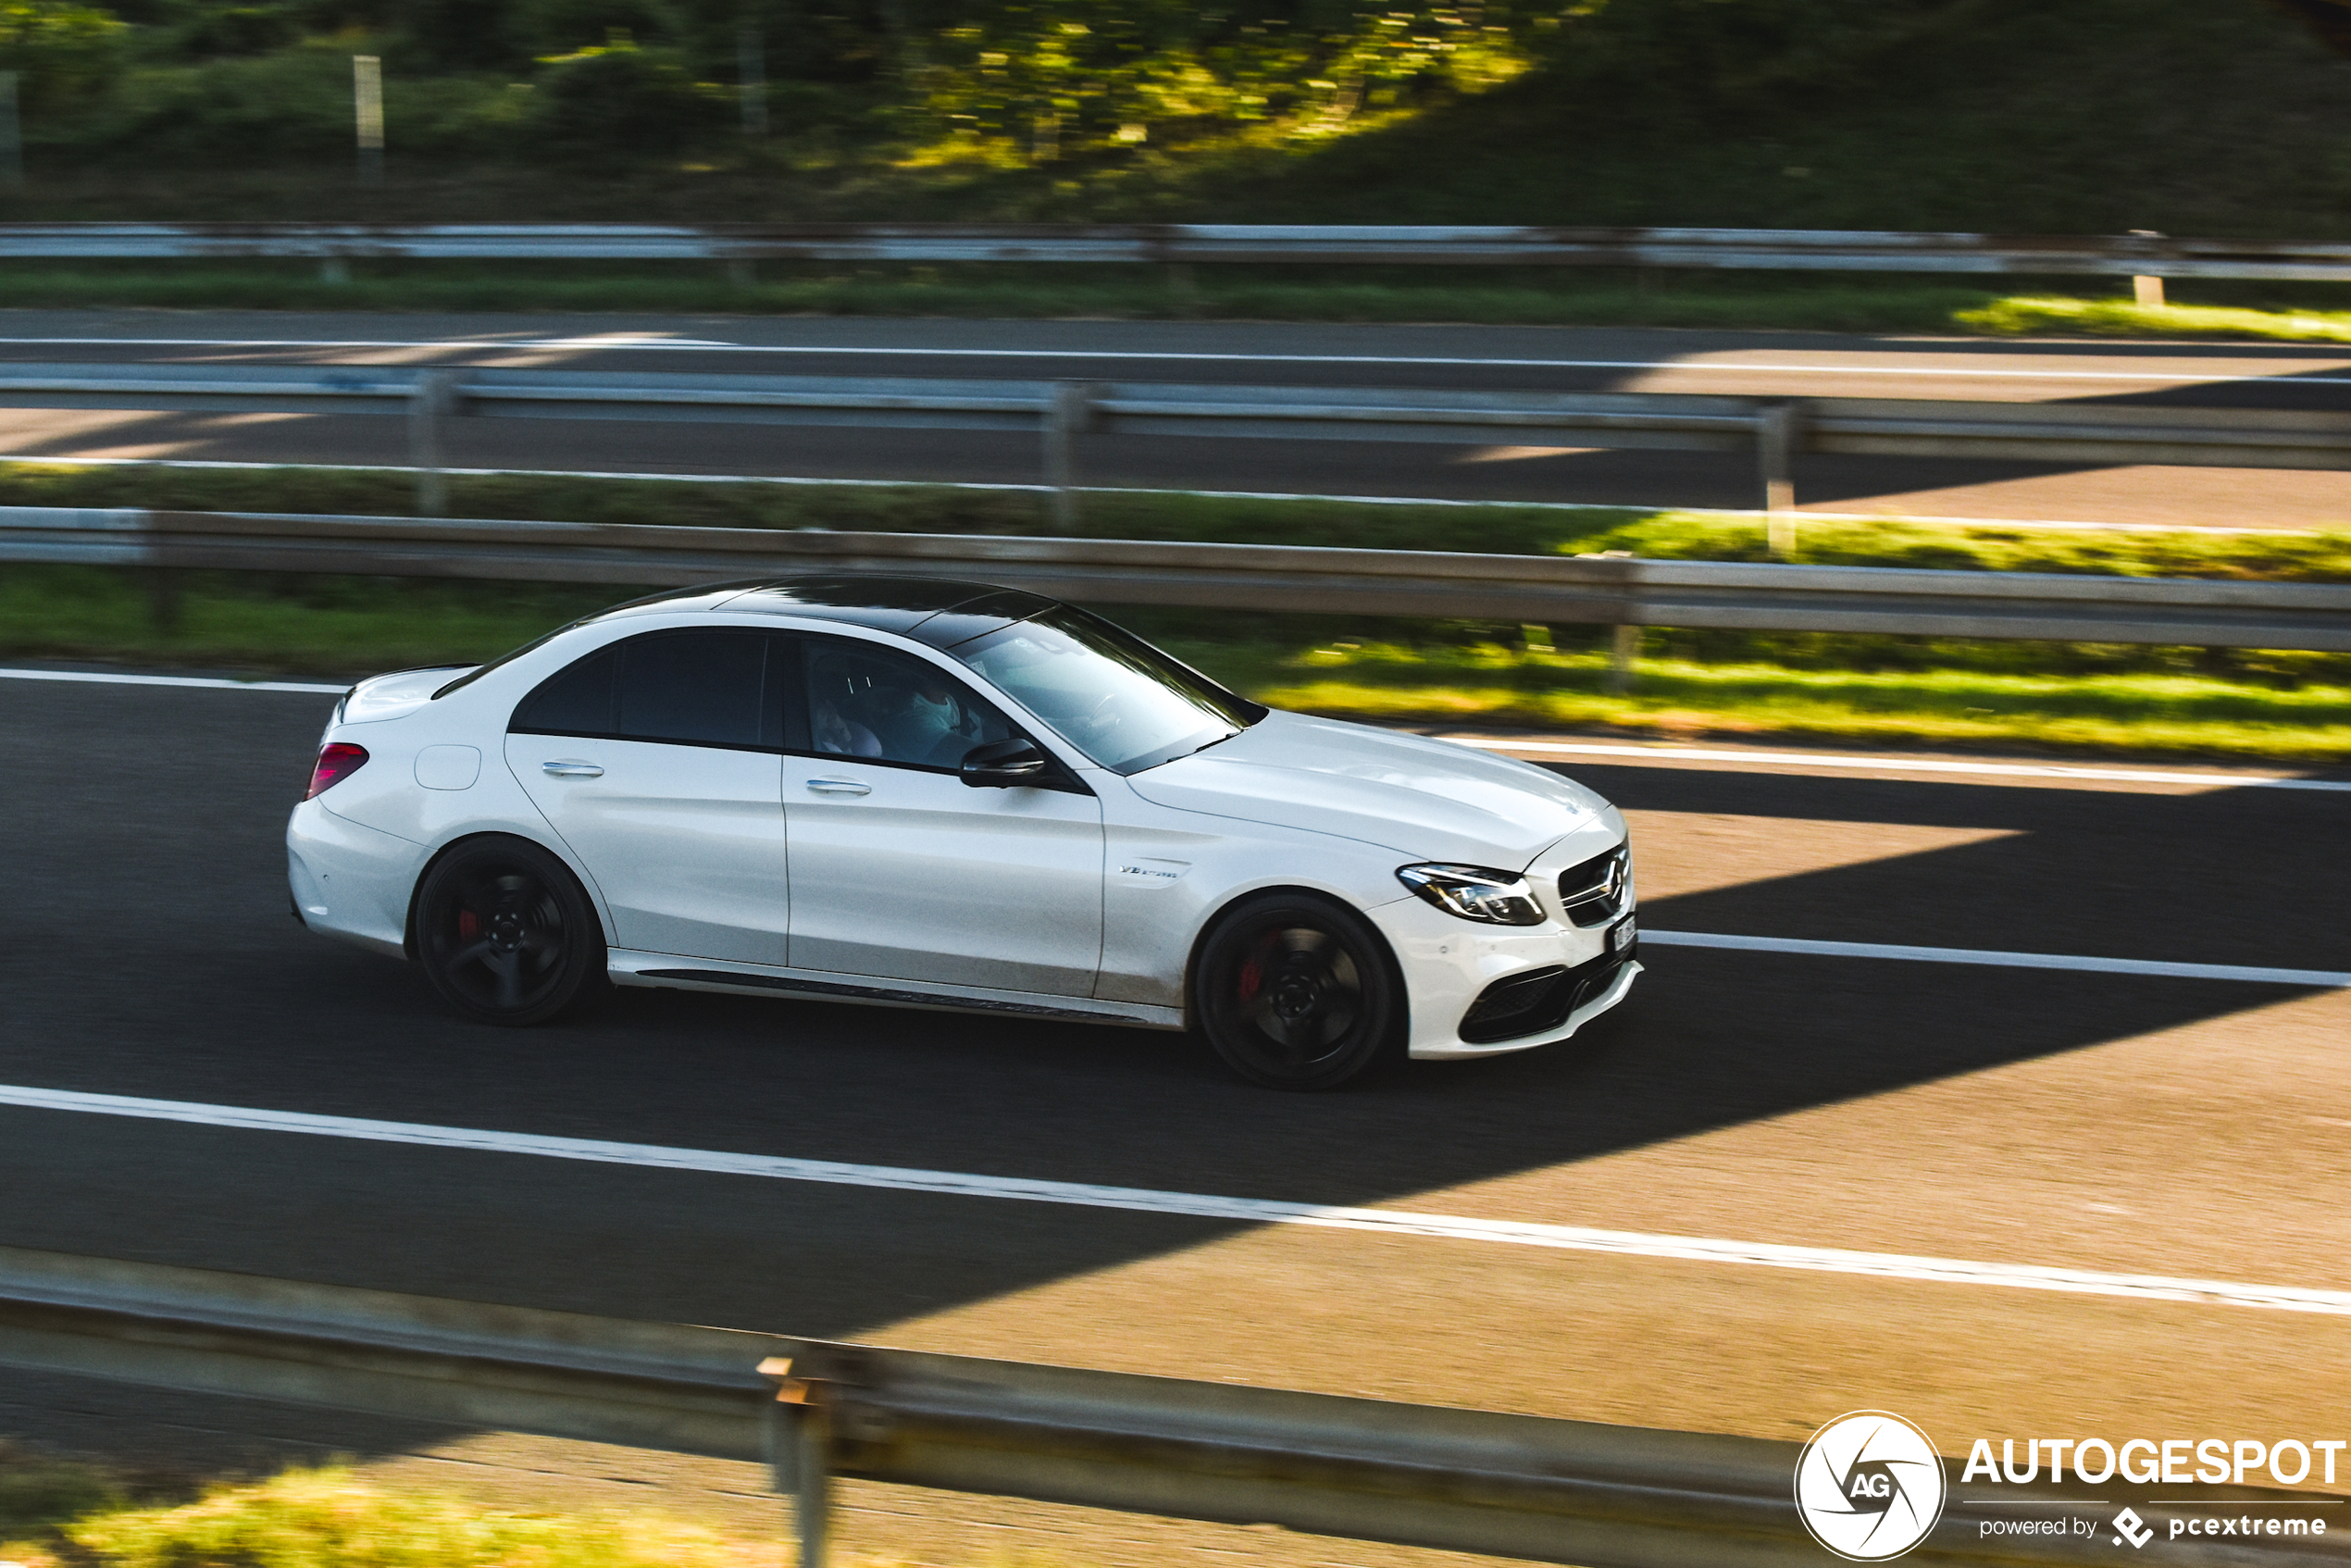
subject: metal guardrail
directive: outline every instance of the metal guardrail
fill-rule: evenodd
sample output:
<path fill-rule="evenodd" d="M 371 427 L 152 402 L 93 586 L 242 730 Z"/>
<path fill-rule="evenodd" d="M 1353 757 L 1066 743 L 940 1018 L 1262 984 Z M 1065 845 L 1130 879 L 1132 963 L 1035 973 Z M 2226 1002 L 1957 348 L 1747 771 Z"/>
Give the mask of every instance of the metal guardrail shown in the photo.
<path fill-rule="evenodd" d="M 453 417 L 618 419 L 1002 431 L 1041 438 L 1046 482 L 1072 507 L 1077 438 L 1087 433 L 1753 452 L 1765 510 L 1793 507 L 1792 457 L 1800 453 L 2035 461 L 2351 469 L 2351 413 L 2089 404 L 1208 385 L 1169 383 L 710 375 L 432 367 L 0 363 L 0 406 L 407 415 L 424 510 L 438 512 L 442 422 Z"/>
<path fill-rule="evenodd" d="M 0 507 L 0 559 L 134 566 L 573 581 L 655 586 L 837 569 L 976 578 L 1080 602 L 1490 619 L 1514 622 L 1922 634 L 1950 637 L 2351 651 L 2351 585 L 2186 579 L 1074 539 L 227 513 Z"/>
<path fill-rule="evenodd" d="M 827 1559 L 834 1479 L 847 1477 L 1581 1565 L 1585 1568 L 1814 1568 L 1830 1560 L 1802 1531 L 1792 1499 L 1797 1444 L 995 1361 L 435 1299 L 0 1247 L 0 1365 L 769 1464 L 778 1490 L 792 1496 L 802 1568 Z M 1912 1560 L 2031 1564 L 2084 1562 L 2084 1546 L 2064 1538 L 1986 1535 L 1989 1522 L 2017 1518 L 2021 1502 L 2073 1501 L 2072 1490 L 2026 1484 L 1987 1506 L 1957 1495 Z M 2351 1532 L 2246 1545 L 2169 1547 L 2194 1561 L 2339 1566 L 2351 1553 Z"/>
<path fill-rule="evenodd" d="M 0 258 L 366 258 L 1052 263 L 1057 264 L 1331 264 L 1663 268 L 1996 274 L 2155 276 L 2338 281 L 2351 280 L 2351 243 L 2125 236 L 2009 236 L 1956 232 L 1462 226 L 855 224 L 706 225 L 510 224 L 170 224 L 96 222 L 0 225 Z"/>

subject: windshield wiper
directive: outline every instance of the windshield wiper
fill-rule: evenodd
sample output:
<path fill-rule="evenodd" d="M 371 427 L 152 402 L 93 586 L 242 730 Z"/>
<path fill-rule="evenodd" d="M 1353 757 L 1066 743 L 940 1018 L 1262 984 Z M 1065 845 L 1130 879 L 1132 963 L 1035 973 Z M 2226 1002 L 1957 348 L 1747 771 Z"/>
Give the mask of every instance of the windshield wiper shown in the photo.
<path fill-rule="evenodd" d="M 1200 744 L 1193 749 L 1189 754 L 1194 754 L 1227 740 L 1242 732 L 1238 728 Z"/>

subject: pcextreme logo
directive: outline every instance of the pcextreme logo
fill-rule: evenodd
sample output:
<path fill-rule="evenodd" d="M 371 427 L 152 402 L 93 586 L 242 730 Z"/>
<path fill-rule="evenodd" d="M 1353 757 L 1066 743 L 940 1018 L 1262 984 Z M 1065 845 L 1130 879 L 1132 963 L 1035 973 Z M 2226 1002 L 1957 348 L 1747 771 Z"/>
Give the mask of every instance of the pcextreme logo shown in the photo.
<path fill-rule="evenodd" d="M 1860 1410 L 1823 1425 L 1810 1439 L 1798 1458 L 1795 1480 L 1795 1504 L 1807 1531 L 1826 1549 L 1851 1562 L 1881 1562 L 1902 1555 L 1926 1537 L 1941 1515 L 1946 1499 L 1945 1473 L 1933 1441 L 1916 1425 L 1891 1412 Z"/>

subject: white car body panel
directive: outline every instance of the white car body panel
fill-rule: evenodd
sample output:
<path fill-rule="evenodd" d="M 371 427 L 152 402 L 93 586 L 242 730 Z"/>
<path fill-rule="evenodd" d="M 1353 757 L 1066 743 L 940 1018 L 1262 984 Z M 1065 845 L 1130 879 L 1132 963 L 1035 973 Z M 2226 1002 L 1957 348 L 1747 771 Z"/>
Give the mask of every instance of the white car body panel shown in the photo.
<path fill-rule="evenodd" d="M 310 928 L 337 935 L 377 952 L 402 957 L 409 897 L 424 857 L 419 845 L 340 816 L 315 800 L 301 803 L 289 821 L 288 840 L 290 887 L 299 915 Z"/>
<path fill-rule="evenodd" d="M 1238 900 L 1263 890 L 1311 890 L 1353 907 L 1387 940 L 1405 985 L 1409 1053 L 1421 1059 L 1479 1058 L 1561 1040 L 1623 999 L 1641 965 L 1623 962 L 1602 990 L 1540 1032 L 1485 1044 L 1462 1039 L 1462 1016 L 1487 985 L 1546 968 L 1597 964 L 1608 956 L 1608 930 L 1635 910 L 1631 883 L 1606 925 L 1576 926 L 1558 905 L 1558 873 L 1627 842 L 1623 815 L 1594 792 L 1545 768 L 1416 736 L 1278 711 L 1208 749 L 1126 777 L 1098 767 L 1053 729 L 947 653 L 887 630 L 817 616 L 728 611 L 738 586 L 619 609 L 548 639 L 439 699 L 466 666 L 396 673 L 355 686 L 322 739 L 366 747 L 369 762 L 293 813 L 288 834 L 290 887 L 304 923 L 384 953 L 403 953 L 415 889 L 440 851 L 479 833 L 514 834 L 555 853 L 581 880 L 603 927 L 615 982 L 1065 1016 L 1172 1029 L 1188 1025 L 1188 967 L 1205 929 Z M 600 647 L 656 629 L 729 627 L 868 641 L 934 664 L 985 695 L 1092 791 L 966 787 L 958 777 L 858 757 L 506 732 L 515 709 L 540 683 Z M 1457 917 L 1409 891 L 1396 870 L 1428 861 L 1523 873 L 1541 895 L 1543 925 L 1508 927 Z M 549 761 L 602 766 L 600 778 L 550 776 Z M 864 795 L 807 788 L 826 778 L 865 787 Z"/>
<path fill-rule="evenodd" d="M 779 797 L 780 760 L 772 753 L 630 740 L 507 735 L 504 760 L 514 778 L 553 829 L 589 868 L 603 898 L 615 946 L 763 964 L 785 962 L 789 908 L 787 826 Z"/>
<path fill-rule="evenodd" d="M 1099 798 L 1046 789 L 972 789 L 956 777 L 838 755 L 788 757 L 784 795 L 794 880 L 788 961 L 794 968 L 1075 997 L 1092 994 L 1101 956 L 1103 832 Z"/>
<path fill-rule="evenodd" d="M 1527 764 L 1410 734 L 1276 711 L 1256 726 L 1197 755 L 1168 763 L 1134 778 L 1135 792 L 1164 805 L 1251 823 L 1293 826 L 1383 845 L 1412 858 L 1522 869 L 1539 849 L 1590 821 L 1605 803 L 1582 787 Z"/>

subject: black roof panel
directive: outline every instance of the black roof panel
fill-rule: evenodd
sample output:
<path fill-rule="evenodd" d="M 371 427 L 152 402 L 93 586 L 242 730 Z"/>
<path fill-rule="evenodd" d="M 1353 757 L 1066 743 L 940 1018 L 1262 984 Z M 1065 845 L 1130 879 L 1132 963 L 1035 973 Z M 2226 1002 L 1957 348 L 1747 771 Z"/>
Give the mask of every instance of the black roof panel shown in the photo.
<path fill-rule="evenodd" d="M 717 607 L 732 612 L 767 613 L 844 622 L 910 636 L 941 649 L 1013 623 L 1052 606 L 1055 601 L 1021 591 L 962 580 L 878 574 L 834 574 L 773 579 L 750 588 Z"/>

